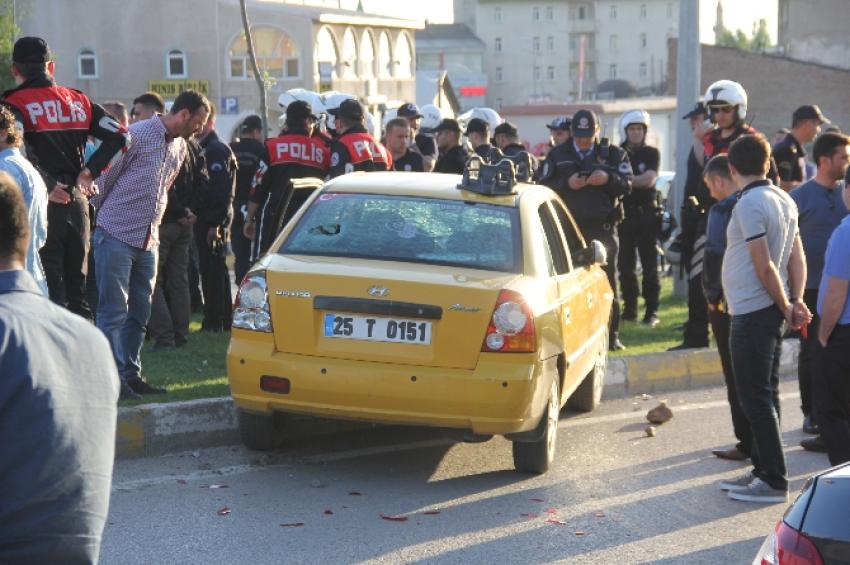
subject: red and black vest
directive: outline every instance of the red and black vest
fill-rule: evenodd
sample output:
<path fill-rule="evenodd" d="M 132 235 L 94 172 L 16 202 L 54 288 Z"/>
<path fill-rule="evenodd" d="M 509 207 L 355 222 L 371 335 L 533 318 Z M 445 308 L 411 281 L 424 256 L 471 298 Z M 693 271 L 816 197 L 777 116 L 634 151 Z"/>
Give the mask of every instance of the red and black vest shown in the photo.
<path fill-rule="evenodd" d="M 265 141 L 270 161 L 269 165 L 290 164 L 300 165 L 317 169 L 323 173 L 329 169 L 329 150 L 326 144 L 319 138 L 298 134 L 285 134 Z"/>
<path fill-rule="evenodd" d="M 392 167 L 392 158 L 390 154 L 383 145 L 367 133 L 348 133 L 341 136 L 337 141 L 347 148 L 352 165 L 356 165 L 367 162 L 373 162 L 385 165 L 385 170 L 390 170 Z"/>

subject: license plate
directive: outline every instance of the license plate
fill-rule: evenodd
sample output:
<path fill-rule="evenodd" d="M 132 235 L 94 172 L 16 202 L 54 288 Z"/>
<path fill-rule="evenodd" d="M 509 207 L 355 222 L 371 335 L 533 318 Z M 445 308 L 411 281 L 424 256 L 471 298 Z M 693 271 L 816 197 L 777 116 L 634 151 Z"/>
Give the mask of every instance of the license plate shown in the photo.
<path fill-rule="evenodd" d="M 432 323 L 427 321 L 362 316 L 332 313 L 325 313 L 324 318 L 324 336 L 328 338 L 351 339 L 369 341 L 401 343 L 427 345 L 431 343 Z"/>

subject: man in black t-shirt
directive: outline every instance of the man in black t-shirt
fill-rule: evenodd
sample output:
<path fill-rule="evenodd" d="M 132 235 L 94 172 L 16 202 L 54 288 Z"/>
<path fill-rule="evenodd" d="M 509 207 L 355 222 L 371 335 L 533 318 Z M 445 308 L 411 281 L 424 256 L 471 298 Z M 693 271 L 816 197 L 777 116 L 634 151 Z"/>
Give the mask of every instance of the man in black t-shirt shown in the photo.
<path fill-rule="evenodd" d="M 385 144 L 392 157 L 393 165 L 392 170 L 403 172 L 424 172 L 423 158 L 420 154 L 410 149 L 410 141 L 411 129 L 406 119 L 402 118 L 395 118 L 387 123 L 385 134 Z"/>
<path fill-rule="evenodd" d="M 658 231 L 658 216 L 660 209 L 657 202 L 655 185 L 660 159 L 659 149 L 645 144 L 650 120 L 648 113 L 641 110 L 632 110 L 625 113 L 620 120 L 621 135 L 624 140 L 621 145 L 627 154 L 633 171 L 632 192 L 623 198 L 624 220 L 618 227 L 620 242 L 618 258 L 618 268 L 624 305 L 621 319 L 633 321 L 637 320 L 638 284 L 636 259 L 639 254 L 642 268 L 642 283 L 640 291 L 645 303 L 644 325 L 655 327 L 660 323 L 657 314 L 659 304 L 660 290 L 657 266 L 656 238 Z"/>
<path fill-rule="evenodd" d="M 458 121 L 448 118 L 441 121 L 435 130 L 437 134 L 437 141 L 440 152 L 440 156 L 433 171 L 437 173 L 459 174 L 463 174 L 468 155 L 467 151 L 460 143 L 460 138 L 461 130 Z"/>
<path fill-rule="evenodd" d="M 251 264 L 252 240 L 246 238 L 243 232 L 249 197 L 252 186 L 259 167 L 265 156 L 263 126 L 261 118 L 256 115 L 249 115 L 240 126 L 240 138 L 230 145 L 238 164 L 236 180 L 236 190 L 233 205 L 234 216 L 231 232 L 231 244 L 235 258 L 234 269 L 235 280 L 237 284 L 241 283 Z"/>
<path fill-rule="evenodd" d="M 420 132 L 420 124 L 423 117 L 418 107 L 412 103 L 405 103 L 397 109 L 397 117 L 406 119 L 410 126 L 410 136 L 414 143 L 410 148 L 414 152 L 418 153 L 422 156 L 424 169 L 426 171 L 430 171 L 434 168 L 438 155 L 438 148 L 436 140 L 434 136 L 426 134 Z"/>
<path fill-rule="evenodd" d="M 804 105 L 796 109 L 792 116 L 792 128 L 783 140 L 773 146 L 772 151 L 780 179 L 779 187 L 788 192 L 808 180 L 806 173 L 806 152 L 802 145 L 810 143 L 817 137 L 821 125 L 827 122 L 817 105 Z"/>

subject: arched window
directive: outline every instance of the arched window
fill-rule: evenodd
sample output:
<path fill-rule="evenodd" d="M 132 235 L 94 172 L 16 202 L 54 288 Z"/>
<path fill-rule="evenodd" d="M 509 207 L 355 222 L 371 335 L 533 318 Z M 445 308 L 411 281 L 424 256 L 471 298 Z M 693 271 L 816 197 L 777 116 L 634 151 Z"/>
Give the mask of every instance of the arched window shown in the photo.
<path fill-rule="evenodd" d="M 357 78 L 357 46 L 355 37 L 353 32 L 350 28 L 345 31 L 343 36 L 342 47 L 342 61 L 343 69 L 342 73 L 344 78 Z"/>
<path fill-rule="evenodd" d="M 389 36 L 385 31 L 380 33 L 378 45 L 378 73 L 381 78 L 390 78 L 392 75 L 392 59 Z"/>
<path fill-rule="evenodd" d="M 78 68 L 78 78 L 83 79 L 94 79 L 98 78 L 98 67 L 96 53 L 90 49 L 84 49 L 79 52 L 77 60 Z"/>
<path fill-rule="evenodd" d="M 185 53 L 181 50 L 175 49 L 167 51 L 166 70 L 166 77 L 170 79 L 179 78 L 185 78 L 188 76 L 187 69 L 187 62 Z"/>
<path fill-rule="evenodd" d="M 373 38 L 369 31 L 364 31 L 361 38 L 359 59 L 360 67 L 360 76 L 363 78 L 370 78 L 375 75 L 374 71 L 375 53 Z"/>
<path fill-rule="evenodd" d="M 316 37 L 315 50 L 315 59 L 317 67 L 317 71 L 320 77 L 330 69 L 331 79 L 338 78 L 339 72 L 338 66 L 339 58 L 335 40 L 330 30 L 325 27 L 320 30 Z"/>
<path fill-rule="evenodd" d="M 398 36 L 395 46 L 395 62 L 397 66 L 395 76 L 398 78 L 412 78 L 414 74 L 412 48 L 408 35 L 402 32 Z"/>
<path fill-rule="evenodd" d="M 252 29 L 253 42 L 258 65 L 261 72 L 266 72 L 271 78 L 280 79 L 298 78 L 300 74 L 300 51 L 297 45 L 289 35 L 276 28 L 265 26 L 259 26 Z M 247 50 L 247 43 L 244 34 L 240 34 L 231 44 L 229 51 L 229 57 L 230 65 L 229 74 L 231 78 L 253 78 L 253 72 Z"/>

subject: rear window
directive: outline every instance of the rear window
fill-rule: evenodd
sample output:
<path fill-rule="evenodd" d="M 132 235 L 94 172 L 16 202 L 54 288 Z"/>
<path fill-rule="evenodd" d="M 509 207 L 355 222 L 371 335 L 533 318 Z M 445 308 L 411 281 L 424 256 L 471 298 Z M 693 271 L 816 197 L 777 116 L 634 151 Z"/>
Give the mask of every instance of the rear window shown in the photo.
<path fill-rule="evenodd" d="M 279 253 L 359 258 L 447 265 L 505 272 L 520 272 L 522 263 L 519 222 L 517 208 L 451 200 L 367 194 L 326 193 L 315 200 L 300 220 L 280 249 Z"/>

